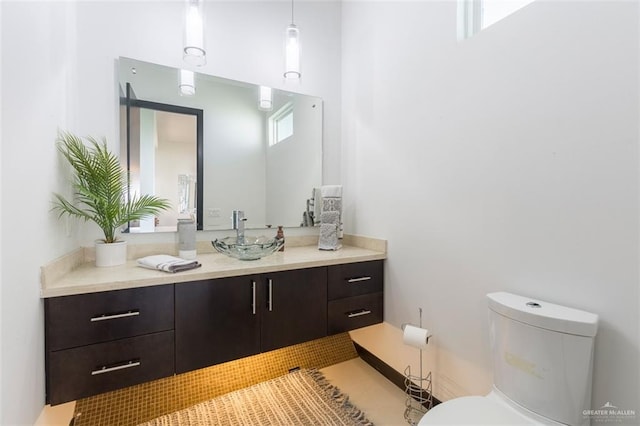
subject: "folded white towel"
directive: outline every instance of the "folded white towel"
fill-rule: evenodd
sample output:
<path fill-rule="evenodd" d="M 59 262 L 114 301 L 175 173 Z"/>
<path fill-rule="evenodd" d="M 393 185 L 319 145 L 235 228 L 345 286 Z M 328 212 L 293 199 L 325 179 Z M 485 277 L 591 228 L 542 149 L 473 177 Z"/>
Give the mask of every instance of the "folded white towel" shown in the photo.
<path fill-rule="evenodd" d="M 320 220 L 321 224 L 332 224 L 339 225 L 340 223 L 340 212 L 336 211 L 323 211 L 320 216 Z"/>
<path fill-rule="evenodd" d="M 319 188 L 314 188 L 313 190 L 314 206 L 314 219 L 319 222 L 320 215 L 322 211 L 322 202 L 321 189 Z"/>
<path fill-rule="evenodd" d="M 319 250 L 337 250 L 341 248 L 341 245 L 338 239 L 338 224 L 320 224 L 320 230 L 318 246 Z"/>
<path fill-rule="evenodd" d="M 201 264 L 194 260 L 187 260 L 177 257 L 169 255 L 152 255 L 150 256 L 144 257 L 137 260 L 138 265 L 147 268 L 173 273 L 197 268 L 201 266 Z"/>
<path fill-rule="evenodd" d="M 322 212 L 333 211 L 335 211 L 341 214 L 342 208 L 342 198 L 334 197 L 328 197 L 322 199 Z"/>
<path fill-rule="evenodd" d="M 333 197 L 338 198 L 342 197 L 342 185 L 325 185 L 321 187 L 321 195 L 323 198 L 328 197 Z"/>

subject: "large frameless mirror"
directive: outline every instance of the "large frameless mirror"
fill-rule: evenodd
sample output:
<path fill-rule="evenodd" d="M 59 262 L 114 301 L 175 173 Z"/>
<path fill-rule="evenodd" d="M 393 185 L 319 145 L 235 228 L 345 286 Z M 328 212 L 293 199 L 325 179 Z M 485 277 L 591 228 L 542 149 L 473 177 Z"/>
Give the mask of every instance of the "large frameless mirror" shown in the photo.
<path fill-rule="evenodd" d="M 232 210 L 243 210 L 247 218 L 246 228 L 262 228 L 269 226 L 297 227 L 301 225 L 313 188 L 322 185 L 322 100 L 317 97 L 273 89 L 199 73 L 185 72 L 179 69 L 121 57 L 118 68 L 121 97 L 121 159 L 129 171 L 132 190 L 162 196 L 172 201 L 173 209 L 146 222 L 129 224 L 129 232 L 150 232 L 175 231 L 177 218 L 189 214 L 194 215 L 200 230 L 223 230 L 232 228 L 230 219 Z"/>

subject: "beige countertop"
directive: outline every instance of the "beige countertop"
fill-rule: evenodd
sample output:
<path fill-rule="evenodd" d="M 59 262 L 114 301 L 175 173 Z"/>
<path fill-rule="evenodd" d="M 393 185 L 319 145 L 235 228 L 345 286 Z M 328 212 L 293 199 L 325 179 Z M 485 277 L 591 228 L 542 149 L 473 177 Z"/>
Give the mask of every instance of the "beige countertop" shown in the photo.
<path fill-rule="evenodd" d="M 360 237 L 346 237 L 340 250 L 334 251 L 321 251 L 314 245 L 288 247 L 283 251 L 258 260 L 248 261 L 237 260 L 218 253 L 208 253 L 198 254 L 197 259 L 203 266 L 193 270 L 173 273 L 151 270 L 138 266 L 135 260 L 129 260 L 125 265 L 112 267 L 96 267 L 92 261 L 78 261 L 78 255 L 59 259 L 42 268 L 42 277 L 41 297 L 45 298 L 156 285 L 169 284 L 209 279 L 248 275 L 341 264 L 386 259 L 386 241 Z M 61 266 L 68 269 L 60 273 Z"/>

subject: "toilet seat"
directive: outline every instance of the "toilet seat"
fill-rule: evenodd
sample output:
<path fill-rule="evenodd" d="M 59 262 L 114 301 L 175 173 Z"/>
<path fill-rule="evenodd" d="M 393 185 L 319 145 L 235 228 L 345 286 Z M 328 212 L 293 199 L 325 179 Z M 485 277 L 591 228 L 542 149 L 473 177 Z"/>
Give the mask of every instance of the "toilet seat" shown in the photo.
<path fill-rule="evenodd" d="M 486 396 L 471 396 L 456 398 L 437 405 L 424 415 L 419 422 L 417 426 L 438 425 L 510 425 L 514 426 L 523 425 L 555 425 L 559 424 L 549 419 L 545 419 L 531 412 L 525 414 L 524 409 L 518 409 L 506 400 L 496 389 L 495 389 Z"/>

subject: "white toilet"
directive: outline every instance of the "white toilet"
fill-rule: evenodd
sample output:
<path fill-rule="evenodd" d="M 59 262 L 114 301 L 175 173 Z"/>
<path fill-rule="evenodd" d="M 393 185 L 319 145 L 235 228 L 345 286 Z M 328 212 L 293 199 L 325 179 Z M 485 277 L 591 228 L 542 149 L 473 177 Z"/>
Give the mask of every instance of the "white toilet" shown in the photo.
<path fill-rule="evenodd" d="M 492 352 L 494 383 L 492 391 L 486 396 L 474 396 L 457 398 L 437 405 L 423 416 L 417 425 L 514 425 L 541 424 L 588 425 L 591 419 L 582 412 L 591 408 L 592 369 L 594 341 L 597 330 L 598 316 L 587 312 L 536 300 L 504 292 L 488 293 L 490 343 Z"/>

